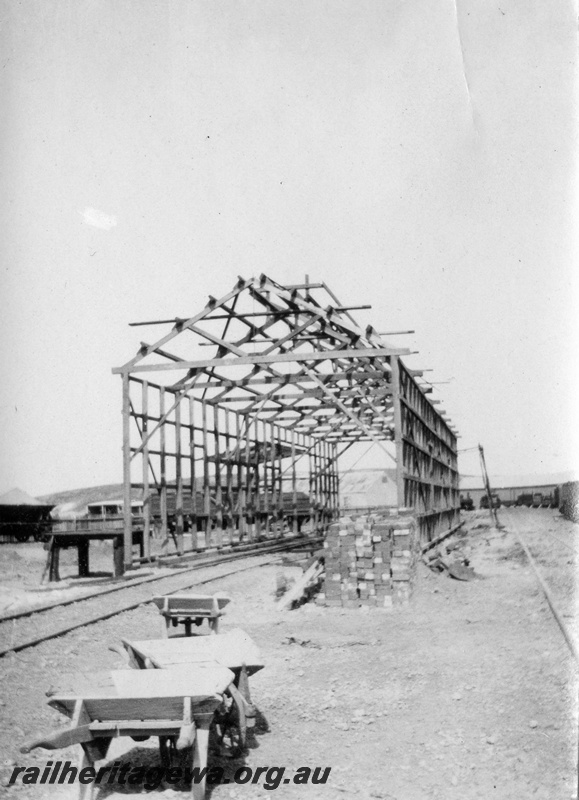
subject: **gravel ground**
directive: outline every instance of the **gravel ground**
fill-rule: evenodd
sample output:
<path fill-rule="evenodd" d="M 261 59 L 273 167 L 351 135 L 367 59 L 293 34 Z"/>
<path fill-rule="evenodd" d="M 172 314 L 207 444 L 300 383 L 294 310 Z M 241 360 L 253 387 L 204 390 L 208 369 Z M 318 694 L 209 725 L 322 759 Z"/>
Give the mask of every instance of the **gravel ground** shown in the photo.
<path fill-rule="evenodd" d="M 410 607 L 396 611 L 323 609 L 311 603 L 294 611 L 276 612 L 274 594 L 277 573 L 299 576 L 299 568 L 266 566 L 207 584 L 203 591 L 225 591 L 233 597 L 221 629 L 242 628 L 259 644 L 267 667 L 251 678 L 252 694 L 262 716 L 248 752 L 240 760 L 217 760 L 231 777 L 239 766 L 284 766 L 288 776 L 300 767 L 332 767 L 326 785 L 280 784 L 274 795 L 283 798 L 386 798 L 390 800 L 480 800 L 484 798 L 576 798 L 577 733 L 576 672 L 570 652 L 509 527 L 520 527 L 572 630 L 577 619 L 574 589 L 578 528 L 550 510 L 512 510 L 501 512 L 507 531 L 490 530 L 481 512 L 467 515 L 467 536 L 455 538 L 481 579 L 468 582 L 458 582 L 420 566 L 418 587 Z M 1 660 L 3 724 L 0 733 L 4 783 L 14 764 L 44 766 L 48 759 L 77 760 L 77 748 L 55 751 L 35 750 L 25 757 L 17 750 L 24 740 L 60 726 L 64 718 L 46 705 L 46 690 L 66 688 L 78 675 L 120 668 L 120 657 L 106 648 L 123 637 L 142 639 L 159 637 L 163 625 L 155 609 L 148 605 Z M 153 765 L 158 762 L 155 742 L 114 741 L 108 758 Z M 2 796 L 25 800 L 77 796 L 78 786 L 25 786 L 19 783 L 2 789 Z M 260 785 L 216 785 L 207 792 L 212 799 L 269 797 L 273 792 Z M 146 793 L 151 800 L 187 797 L 187 787 L 163 785 Z M 143 788 L 115 784 L 101 788 L 97 798 L 115 800 Z"/>

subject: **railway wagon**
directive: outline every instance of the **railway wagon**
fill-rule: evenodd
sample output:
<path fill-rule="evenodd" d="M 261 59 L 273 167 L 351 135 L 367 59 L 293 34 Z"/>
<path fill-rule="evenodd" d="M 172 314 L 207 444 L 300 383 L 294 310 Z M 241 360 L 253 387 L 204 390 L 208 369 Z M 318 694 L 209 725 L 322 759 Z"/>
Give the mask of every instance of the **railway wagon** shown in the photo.
<path fill-rule="evenodd" d="M 246 523 L 253 524 L 257 521 L 262 529 L 280 525 L 291 528 L 295 525 L 298 533 L 316 512 L 323 513 L 311 503 L 309 496 L 302 492 L 296 493 L 295 500 L 292 492 L 284 492 L 281 496 L 270 494 L 259 494 L 253 503 L 246 501 L 244 505 L 244 519 Z M 230 503 L 223 499 L 219 502 L 216 492 L 212 491 L 206 496 L 200 491 L 196 492 L 193 503 L 191 490 L 182 491 L 182 506 L 181 510 L 184 532 L 196 531 L 200 532 L 216 528 L 227 529 L 232 527 L 239 529 L 241 524 L 236 492 L 232 492 Z M 168 488 L 166 494 L 166 512 L 168 529 L 172 532 L 176 531 L 179 515 L 177 505 L 177 495 L 174 489 Z M 156 492 L 150 498 L 150 516 L 152 524 L 156 527 L 160 527 L 163 519 L 162 506 L 163 501 L 161 493 Z"/>

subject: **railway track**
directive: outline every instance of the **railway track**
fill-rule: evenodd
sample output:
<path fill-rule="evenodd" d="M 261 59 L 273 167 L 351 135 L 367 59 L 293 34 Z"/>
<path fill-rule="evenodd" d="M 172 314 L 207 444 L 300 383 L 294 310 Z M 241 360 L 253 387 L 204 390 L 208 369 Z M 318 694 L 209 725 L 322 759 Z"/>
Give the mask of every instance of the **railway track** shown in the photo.
<path fill-rule="evenodd" d="M 226 552 L 196 555 L 192 556 L 188 554 L 180 557 L 170 556 L 165 565 L 174 569 L 173 575 L 213 565 L 217 563 L 223 563 L 249 555 L 287 549 L 292 549 L 302 546 L 321 546 L 324 538 L 314 539 L 305 536 L 290 540 L 286 540 L 282 543 L 259 544 L 235 546 Z M 110 586 L 80 595 L 70 599 L 44 604 L 9 614 L 0 615 L 0 627 L 3 622 L 30 616 L 50 609 L 74 604 L 90 598 L 125 590 L 130 587 L 156 581 L 162 579 L 166 575 L 158 575 L 127 580 L 122 580 L 114 586 Z M 186 566 L 179 567 L 179 563 Z"/>
<path fill-rule="evenodd" d="M 94 624 L 151 602 L 153 595 L 168 594 L 209 583 L 237 573 L 275 563 L 279 553 L 304 546 L 306 540 L 300 539 L 265 545 L 256 552 L 235 552 L 193 562 L 189 565 L 178 570 L 174 574 L 144 578 L 137 581 L 103 590 L 76 599 L 41 607 L 5 617 L 0 622 L 0 657 L 35 646 L 45 641 L 59 637 L 79 628 Z M 192 573 L 210 569 L 211 576 L 193 578 Z M 242 562 L 234 570 L 229 565 L 233 562 Z M 308 540 L 307 544 L 317 544 L 312 540 Z"/>
<path fill-rule="evenodd" d="M 524 551 L 531 568 L 565 640 L 579 666 L 579 646 L 575 635 L 578 613 L 576 601 L 576 574 L 575 567 L 579 551 L 579 542 L 576 536 L 576 527 L 566 521 L 564 530 L 568 531 L 569 541 L 563 540 L 549 529 L 549 524 L 556 524 L 553 511 L 530 510 L 518 511 L 508 510 L 500 513 L 500 521 L 514 536 Z M 570 567 L 567 574 L 561 579 L 560 565 L 564 559 Z"/>

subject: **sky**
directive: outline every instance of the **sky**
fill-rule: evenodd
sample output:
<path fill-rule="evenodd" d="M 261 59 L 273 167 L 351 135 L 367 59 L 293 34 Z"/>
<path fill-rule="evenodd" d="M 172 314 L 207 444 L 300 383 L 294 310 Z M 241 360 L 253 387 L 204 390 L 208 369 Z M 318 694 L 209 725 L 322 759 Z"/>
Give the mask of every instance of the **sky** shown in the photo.
<path fill-rule="evenodd" d="M 34 495 L 121 480 L 121 382 L 110 370 L 130 360 L 150 330 L 127 327 L 130 321 L 188 316 L 232 288 L 237 279 L 265 273 L 278 282 L 325 281 L 345 304 L 372 304 L 372 310 L 355 312 L 359 322 L 381 331 L 412 329 L 417 332 L 392 341 L 418 351 L 406 363 L 422 369 L 461 434 L 461 471 L 478 475 L 478 455 L 468 449 L 482 442 L 491 474 L 506 475 L 572 471 L 577 465 L 577 232 L 576 6 L 566 0 L 331 0 L 122 0 L 10 0 L 2 3 L 0 94 L 0 290 L 3 300 L 0 321 L 0 493 L 17 486 Z M 360 466 L 382 465 L 372 453 Z"/>

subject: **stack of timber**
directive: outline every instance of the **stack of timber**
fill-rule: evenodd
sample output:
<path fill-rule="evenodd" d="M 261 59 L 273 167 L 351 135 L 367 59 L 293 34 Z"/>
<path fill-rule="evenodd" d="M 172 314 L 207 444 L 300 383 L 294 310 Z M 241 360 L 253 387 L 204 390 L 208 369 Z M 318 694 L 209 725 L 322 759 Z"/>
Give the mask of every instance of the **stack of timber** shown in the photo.
<path fill-rule="evenodd" d="M 416 520 L 409 514 L 395 511 L 389 516 L 379 515 L 361 516 L 356 519 L 345 517 L 330 525 L 325 543 L 326 569 L 324 591 L 317 600 L 325 605 L 352 608 L 367 606 L 387 608 L 407 602 L 411 594 L 417 560 L 417 549 Z"/>
<path fill-rule="evenodd" d="M 574 522 L 579 521 L 579 481 L 571 481 L 561 485 L 560 490 L 560 512 L 565 518 Z"/>

